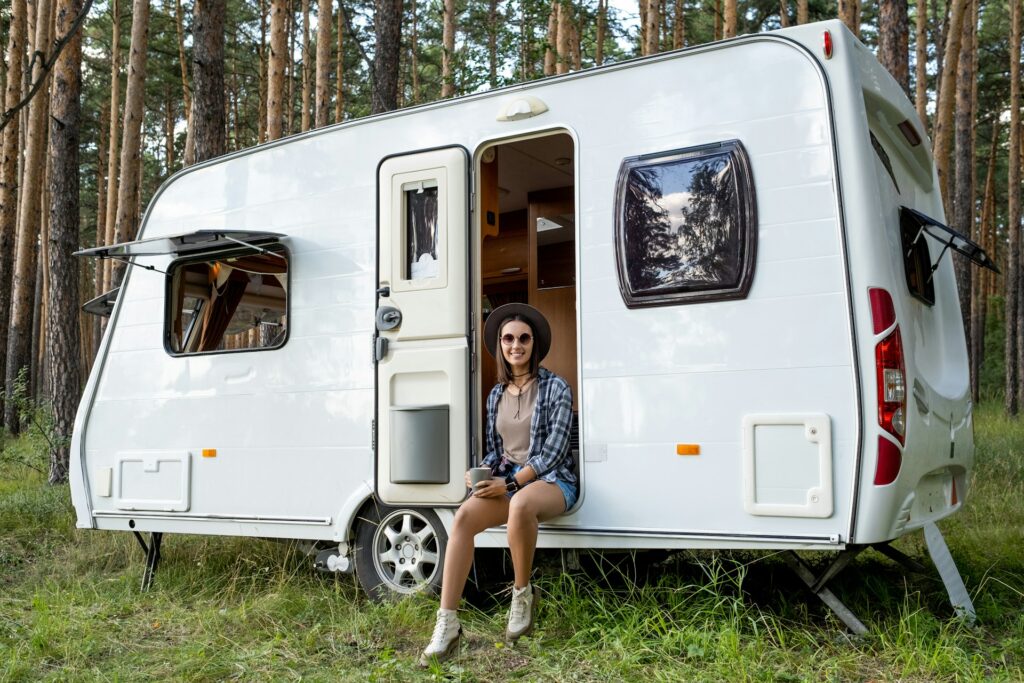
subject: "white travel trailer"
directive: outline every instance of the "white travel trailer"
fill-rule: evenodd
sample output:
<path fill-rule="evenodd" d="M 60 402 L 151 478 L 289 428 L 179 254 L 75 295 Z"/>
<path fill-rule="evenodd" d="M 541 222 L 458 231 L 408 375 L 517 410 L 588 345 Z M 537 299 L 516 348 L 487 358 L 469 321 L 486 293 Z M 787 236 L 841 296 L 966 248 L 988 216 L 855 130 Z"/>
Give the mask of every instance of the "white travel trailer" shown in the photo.
<path fill-rule="evenodd" d="M 695 548 L 841 550 L 827 574 L 815 578 L 793 553 L 790 559 L 816 593 L 857 550 L 887 542 L 958 511 L 967 495 L 974 449 L 967 357 L 950 247 L 990 266 L 978 247 L 945 228 L 937 178 L 922 125 L 897 84 L 839 22 L 827 22 L 707 45 L 353 121 L 229 155 L 179 172 L 161 188 L 146 212 L 137 241 L 85 252 L 130 262 L 81 404 L 72 445 L 72 493 L 80 528 L 135 531 L 148 553 L 147 581 L 158 561 L 161 533 L 189 533 L 301 539 L 332 544 L 320 560 L 334 569 L 355 568 L 364 587 L 408 592 L 438 582 L 453 510 L 464 497 L 463 471 L 481 458 L 483 397 L 494 381 L 494 362 L 481 348 L 482 321 L 494 306 L 527 301 L 547 314 L 555 339 L 546 364 L 573 387 L 581 497 L 573 509 L 541 527 L 539 546 L 572 549 Z M 506 545 L 503 528 L 481 534 L 480 547 Z"/>

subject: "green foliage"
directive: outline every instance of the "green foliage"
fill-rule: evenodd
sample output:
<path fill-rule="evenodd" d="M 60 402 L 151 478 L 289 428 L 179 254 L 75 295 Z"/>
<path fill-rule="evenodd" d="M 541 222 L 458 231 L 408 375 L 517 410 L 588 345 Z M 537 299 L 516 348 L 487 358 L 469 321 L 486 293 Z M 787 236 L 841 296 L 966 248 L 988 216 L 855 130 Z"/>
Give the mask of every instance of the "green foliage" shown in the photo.
<path fill-rule="evenodd" d="M 10 400 L 16 409 L 20 423 L 28 433 L 27 437 L 19 440 L 11 440 L 2 428 L 0 428 L 0 464 L 13 463 L 40 473 L 45 473 L 48 463 L 47 453 L 67 443 L 69 439 L 58 434 L 54 426 L 51 407 L 48 403 L 34 400 L 30 395 L 28 385 L 28 368 L 22 368 L 15 379 Z M 41 447 L 40 441 L 46 448 Z"/>
<path fill-rule="evenodd" d="M 429 636 L 437 600 L 423 596 L 382 604 L 367 602 L 351 577 L 324 577 L 311 571 L 311 560 L 291 544 L 261 540 L 172 535 L 165 538 L 163 560 L 152 591 L 139 593 L 142 556 L 131 534 L 76 530 L 67 488 L 46 486 L 45 476 L 0 461 L 0 680 L 218 680 L 527 680 L 684 680 L 817 681 L 821 680 L 1014 681 L 1024 676 L 1024 547 L 1020 542 L 1024 519 L 1024 422 L 1003 418 L 1000 404 L 980 404 L 976 414 L 976 462 L 964 509 L 941 525 L 979 613 L 979 626 L 970 629 L 953 618 L 936 574 L 913 575 L 875 553 L 863 553 L 832 587 L 872 630 L 866 638 L 851 640 L 773 554 L 686 552 L 648 565 L 627 556 L 583 556 L 583 571 L 563 572 L 553 554 L 542 556 L 537 584 L 542 591 L 539 631 L 513 648 L 501 642 L 508 596 L 490 588 L 462 612 L 466 636 L 458 659 L 423 671 L 415 667 L 417 655 Z M 900 549 L 927 562 L 921 535 L 900 539 Z M 8 447 L 44 449 L 43 440 L 27 434 Z M 820 555 L 808 554 L 806 560 L 824 562 Z"/>

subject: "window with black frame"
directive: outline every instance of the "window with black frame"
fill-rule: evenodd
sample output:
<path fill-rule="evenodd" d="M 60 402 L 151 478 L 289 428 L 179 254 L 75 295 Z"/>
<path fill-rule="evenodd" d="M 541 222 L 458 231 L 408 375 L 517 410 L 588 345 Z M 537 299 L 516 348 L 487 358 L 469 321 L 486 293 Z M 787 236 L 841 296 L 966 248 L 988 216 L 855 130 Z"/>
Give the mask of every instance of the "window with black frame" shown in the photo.
<path fill-rule="evenodd" d="M 753 180 L 747 155 L 740 142 L 735 140 L 698 147 L 624 159 L 617 180 L 616 250 L 620 289 L 627 306 L 634 307 L 745 298 L 752 282 L 756 250 L 756 205 Z"/>
<path fill-rule="evenodd" d="M 258 251 L 178 260 L 168 270 L 167 350 L 176 355 L 276 348 L 284 344 L 287 334 L 288 256 L 281 247 L 274 247 Z"/>

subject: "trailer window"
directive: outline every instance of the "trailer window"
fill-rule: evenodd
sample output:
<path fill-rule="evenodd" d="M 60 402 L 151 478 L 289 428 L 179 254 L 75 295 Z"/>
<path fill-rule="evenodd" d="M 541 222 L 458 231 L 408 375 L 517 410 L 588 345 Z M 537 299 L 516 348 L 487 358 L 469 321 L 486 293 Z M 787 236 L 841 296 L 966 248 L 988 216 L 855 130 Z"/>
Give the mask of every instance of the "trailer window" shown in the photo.
<path fill-rule="evenodd" d="M 264 250 L 177 261 L 168 270 L 168 306 L 166 345 L 169 352 L 176 355 L 275 348 L 282 346 L 287 335 L 287 318 L 288 262 L 286 252 L 279 246 Z"/>
<path fill-rule="evenodd" d="M 711 145 L 625 159 L 620 168 L 617 186 L 616 245 L 620 289 L 627 307 L 633 307 L 740 298 L 745 297 L 752 281 L 756 244 L 756 205 L 749 163 L 740 141 L 730 141 Z"/>
<path fill-rule="evenodd" d="M 922 225 L 913 219 L 909 213 L 900 211 L 900 228 L 907 286 L 912 296 L 929 305 L 935 305 L 935 292 L 931 266 L 932 262 L 927 243 L 927 239 Z"/>
<path fill-rule="evenodd" d="M 419 280 L 439 277 L 438 242 L 438 187 L 436 179 L 403 184 L 405 211 L 406 241 L 406 259 L 404 277 L 408 280 Z"/>

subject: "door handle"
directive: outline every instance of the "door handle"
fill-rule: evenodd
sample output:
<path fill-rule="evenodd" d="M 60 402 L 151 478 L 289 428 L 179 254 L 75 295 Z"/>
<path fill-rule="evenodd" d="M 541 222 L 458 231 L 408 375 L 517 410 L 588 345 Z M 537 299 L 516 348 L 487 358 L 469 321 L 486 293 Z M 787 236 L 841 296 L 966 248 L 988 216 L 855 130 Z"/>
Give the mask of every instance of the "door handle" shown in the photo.
<path fill-rule="evenodd" d="M 402 315 L 400 310 L 394 307 L 388 306 L 384 306 L 377 309 L 376 320 L 376 327 L 378 331 L 387 331 L 395 329 L 401 325 L 402 319 Z"/>

